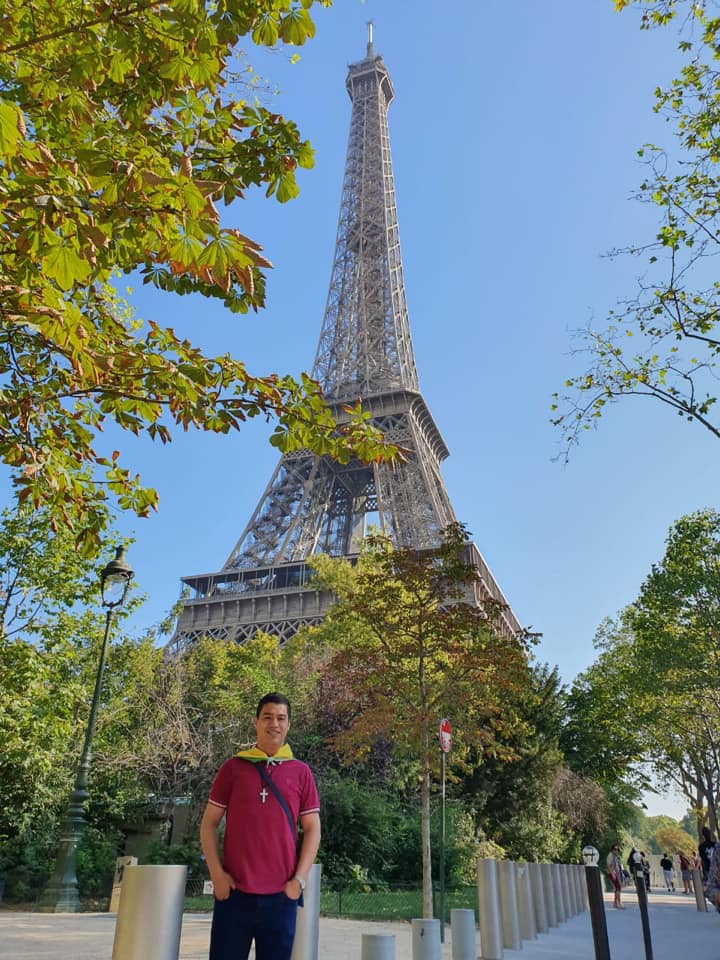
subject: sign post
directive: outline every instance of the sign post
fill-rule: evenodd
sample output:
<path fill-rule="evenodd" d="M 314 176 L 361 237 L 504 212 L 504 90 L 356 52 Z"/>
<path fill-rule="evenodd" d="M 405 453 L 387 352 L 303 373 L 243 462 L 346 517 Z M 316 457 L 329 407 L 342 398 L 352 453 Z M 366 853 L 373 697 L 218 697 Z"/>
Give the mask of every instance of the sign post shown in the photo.
<path fill-rule="evenodd" d="M 440 935 L 441 943 L 444 943 L 445 914 L 445 812 L 446 786 L 446 769 L 445 765 L 446 755 L 452 748 L 452 727 L 448 719 L 444 718 L 440 722 L 439 739 L 441 754 L 441 824 L 440 847 L 440 901 L 439 905 L 440 923 Z"/>

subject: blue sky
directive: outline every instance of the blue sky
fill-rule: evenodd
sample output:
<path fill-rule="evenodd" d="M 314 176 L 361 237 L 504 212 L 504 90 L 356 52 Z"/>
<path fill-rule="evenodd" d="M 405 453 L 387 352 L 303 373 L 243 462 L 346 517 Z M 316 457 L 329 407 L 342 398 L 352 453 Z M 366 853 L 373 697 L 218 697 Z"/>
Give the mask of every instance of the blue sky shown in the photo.
<path fill-rule="evenodd" d="M 375 21 L 375 48 L 389 68 L 397 97 L 390 111 L 390 127 L 410 321 L 423 393 L 452 454 L 442 471 L 458 518 L 467 525 L 521 622 L 543 633 L 537 657 L 557 666 L 567 682 L 594 659 L 593 636 L 600 621 L 633 599 L 652 563 L 660 559 L 668 527 L 678 516 L 715 505 L 719 446 L 708 434 L 647 401 L 630 401 L 613 409 L 564 466 L 553 461 L 560 436 L 549 424 L 551 395 L 578 366 L 570 354 L 570 333 L 633 292 L 642 261 L 604 257 L 608 249 L 653 237 L 654 213 L 629 199 L 644 175 L 635 150 L 647 140 L 670 140 L 670 132 L 652 112 L 653 89 L 673 76 L 675 37 L 670 31 L 640 32 L 635 12 L 615 14 L 611 0 L 532 0 L 438 3 L 427 0 L 337 0 L 332 10 L 317 9 L 317 35 L 293 66 L 284 54 L 250 54 L 259 71 L 281 87 L 272 107 L 293 118 L 316 148 L 316 167 L 300 174 L 301 198 L 283 207 L 258 195 L 230 209 L 227 221 L 261 242 L 275 269 L 269 275 L 267 309 L 255 317 L 234 317 L 203 298 L 172 298 L 138 289 L 132 298 L 141 316 L 172 325 L 210 351 L 231 351 L 257 373 L 299 372 L 312 366 L 323 314 L 334 245 L 350 108 L 344 86 L 347 64 L 364 56 L 366 19 Z M 123 437 L 123 455 L 161 492 L 161 512 L 149 520 L 122 519 L 120 526 L 138 539 L 130 554 L 142 590 L 149 595 L 138 625 L 156 622 L 178 597 L 180 576 L 216 570 L 224 563 L 270 478 L 277 456 L 267 442 L 271 426 L 256 422 L 234 437 L 178 436 L 168 449 Z"/>

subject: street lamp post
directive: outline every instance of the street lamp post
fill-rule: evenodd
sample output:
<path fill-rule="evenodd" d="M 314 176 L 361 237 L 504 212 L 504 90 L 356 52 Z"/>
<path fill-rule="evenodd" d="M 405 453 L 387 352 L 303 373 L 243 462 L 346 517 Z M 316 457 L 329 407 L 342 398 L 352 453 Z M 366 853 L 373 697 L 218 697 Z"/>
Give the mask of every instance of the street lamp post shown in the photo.
<path fill-rule="evenodd" d="M 117 547 L 115 558 L 106 565 L 101 574 L 101 586 L 102 604 L 106 609 L 105 627 L 94 689 L 81 757 L 75 781 L 61 826 L 59 847 L 53 875 L 36 908 L 43 912 L 76 912 L 78 908 L 78 886 L 76 872 L 76 850 L 85 827 L 84 805 L 88 795 L 87 785 L 91 758 L 91 749 L 102 686 L 108 641 L 113 614 L 125 601 L 134 572 L 127 563 L 124 547 Z"/>

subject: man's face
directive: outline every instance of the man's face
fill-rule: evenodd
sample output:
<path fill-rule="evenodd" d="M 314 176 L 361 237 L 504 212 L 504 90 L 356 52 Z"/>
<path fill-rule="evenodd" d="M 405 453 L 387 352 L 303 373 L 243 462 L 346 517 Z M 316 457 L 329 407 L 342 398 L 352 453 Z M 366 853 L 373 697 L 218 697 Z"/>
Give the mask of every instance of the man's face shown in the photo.
<path fill-rule="evenodd" d="M 274 755 L 284 743 L 288 733 L 290 726 L 286 705 L 274 703 L 265 703 L 261 709 L 260 715 L 255 719 L 256 738 L 257 746 L 270 756 Z"/>

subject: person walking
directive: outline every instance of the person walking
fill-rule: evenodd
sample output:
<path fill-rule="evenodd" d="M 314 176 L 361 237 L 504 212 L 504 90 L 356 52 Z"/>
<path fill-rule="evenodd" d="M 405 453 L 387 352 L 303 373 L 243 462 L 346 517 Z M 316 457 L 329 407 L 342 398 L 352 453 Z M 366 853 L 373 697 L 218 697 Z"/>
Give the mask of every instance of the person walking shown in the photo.
<path fill-rule="evenodd" d="M 720 843 L 716 843 L 713 849 L 707 880 L 704 891 L 706 896 L 715 907 L 720 914 Z"/>
<path fill-rule="evenodd" d="M 606 860 L 606 873 L 610 880 L 613 886 L 614 896 L 613 907 L 620 909 L 625 909 L 621 903 L 621 893 L 624 876 L 623 868 L 618 846 L 613 844 Z"/>
<path fill-rule="evenodd" d="M 662 870 L 666 886 L 668 892 L 675 892 L 674 879 L 674 869 L 672 860 L 667 853 L 664 853 L 660 861 L 660 866 Z"/>
<path fill-rule="evenodd" d="M 691 875 L 692 863 L 689 857 L 685 854 L 681 852 L 679 855 L 681 878 L 684 886 L 683 893 L 686 895 L 691 893 Z"/>
<path fill-rule="evenodd" d="M 256 744 L 224 762 L 215 776 L 200 826 L 200 840 L 214 889 L 214 901 L 209 960 L 247 960 L 254 940 L 256 960 L 290 960 L 294 939 L 298 907 L 320 844 L 319 796 L 309 766 L 294 758 L 286 739 L 290 728 L 291 706 L 286 696 L 273 691 L 262 698 L 257 707 L 255 720 Z M 218 851 L 218 829 L 224 817 L 225 825 L 222 858 Z M 298 821 L 303 832 L 298 852 Z"/>
<path fill-rule="evenodd" d="M 699 844 L 698 853 L 700 857 L 702 874 L 704 883 L 708 881 L 708 876 L 713 853 L 716 842 L 709 828 L 704 826 L 702 829 L 703 841 Z"/>
<path fill-rule="evenodd" d="M 640 854 L 644 881 L 647 893 L 651 893 L 650 864 L 644 851 L 641 851 Z"/>

